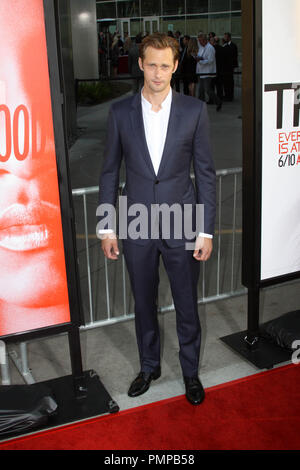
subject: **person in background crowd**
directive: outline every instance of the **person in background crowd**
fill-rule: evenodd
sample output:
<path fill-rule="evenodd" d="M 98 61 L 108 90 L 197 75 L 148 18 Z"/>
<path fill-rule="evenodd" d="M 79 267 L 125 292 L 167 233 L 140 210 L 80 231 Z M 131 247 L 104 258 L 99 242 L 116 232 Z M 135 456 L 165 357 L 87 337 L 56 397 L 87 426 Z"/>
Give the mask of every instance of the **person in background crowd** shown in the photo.
<path fill-rule="evenodd" d="M 181 32 L 180 31 L 176 31 L 175 34 L 175 38 L 178 42 L 180 47 L 180 52 L 182 52 L 184 48 L 184 37 L 181 36 Z"/>
<path fill-rule="evenodd" d="M 187 46 L 186 56 L 184 64 L 185 86 L 188 90 L 188 95 L 195 97 L 196 87 L 197 82 L 198 78 L 196 74 L 197 62 L 196 60 L 198 52 L 198 43 L 196 38 L 190 38 L 188 42 L 188 48 Z"/>
<path fill-rule="evenodd" d="M 209 43 L 215 48 L 215 33 L 211 32 L 210 34 L 209 32 L 208 39 Z M 215 93 L 216 81 L 216 76 L 213 76 L 211 80 L 211 83 L 212 93 Z M 211 104 L 213 103 L 208 103 Z M 217 73 L 217 70 L 216 71 Z"/>
<path fill-rule="evenodd" d="M 212 78 L 211 85 L 213 94 L 214 93 L 216 93 L 218 98 L 223 102 L 223 80 L 222 82 L 223 67 L 222 63 L 223 59 L 223 51 L 224 51 L 223 47 L 219 45 L 219 39 L 217 36 L 213 36 L 211 35 L 209 40 L 210 44 L 214 47 L 215 51 L 216 67 L 216 76 Z M 209 34 L 213 34 L 215 33 L 211 33 Z"/>
<path fill-rule="evenodd" d="M 128 55 L 129 50 L 132 44 L 132 42 L 130 37 L 127 32 L 126 34 L 125 32 L 124 37 L 125 37 L 124 40 L 124 45 L 123 49 L 124 51 L 124 55 Z"/>
<path fill-rule="evenodd" d="M 106 40 L 104 32 L 100 31 L 98 35 L 98 42 L 99 62 L 99 73 L 100 75 L 105 73 L 105 62 L 107 51 L 107 47 Z"/>
<path fill-rule="evenodd" d="M 217 111 L 220 111 L 222 107 L 222 102 L 219 97 L 215 94 L 211 83 L 213 78 L 216 74 L 216 67 L 215 50 L 213 46 L 208 42 L 207 36 L 203 33 L 199 33 L 198 38 L 199 45 L 199 49 L 197 57 L 197 67 L 196 72 L 199 76 L 199 99 L 206 101 L 206 93 L 209 99 L 208 104 L 217 104 Z"/>
<path fill-rule="evenodd" d="M 123 55 L 124 51 L 124 43 L 122 39 L 120 34 L 118 32 L 117 36 L 118 40 L 119 54 L 119 55 Z"/>
<path fill-rule="evenodd" d="M 113 39 L 112 45 L 111 48 L 111 61 L 113 72 L 113 77 L 117 77 L 119 58 L 119 53 L 120 55 L 119 46 L 119 40 L 118 35 L 115 35 Z"/>
<path fill-rule="evenodd" d="M 140 89 L 143 82 L 143 73 L 140 68 L 138 63 L 139 59 L 140 49 L 140 45 L 142 41 L 142 35 L 140 32 L 136 37 L 134 42 L 131 46 L 128 53 L 128 66 L 129 72 L 132 76 L 134 78 L 133 93 L 137 93 Z"/>
<path fill-rule="evenodd" d="M 189 95 L 189 91 L 188 86 L 186 66 L 188 44 L 191 36 L 185 35 L 183 39 L 182 46 L 182 50 L 180 55 L 180 59 L 178 67 L 178 73 L 180 76 L 183 82 L 183 91 L 185 95 Z M 178 91 L 180 90 L 175 90 Z"/>
<path fill-rule="evenodd" d="M 175 88 L 177 92 L 180 92 L 180 84 L 181 80 L 183 80 L 184 88 L 184 94 L 189 94 L 188 91 L 188 87 L 187 87 L 183 77 L 182 76 L 184 72 L 183 71 L 184 66 L 183 61 L 185 60 L 186 54 L 187 45 L 190 37 L 185 35 L 182 39 L 181 37 L 181 33 L 177 30 L 175 34 L 175 39 L 177 40 L 179 44 L 180 54 L 180 59 L 178 67 L 176 71 L 172 80 L 171 86 Z"/>
<path fill-rule="evenodd" d="M 224 72 L 223 70 L 224 54 L 224 50 L 222 46 L 220 45 L 220 41 L 219 37 L 215 36 L 214 40 L 215 42 L 214 46 L 215 50 L 216 64 L 216 71 L 217 73 L 215 83 L 217 95 L 223 102 L 224 94 L 223 76 Z"/>
<path fill-rule="evenodd" d="M 223 38 L 224 46 L 223 44 L 224 52 L 223 74 L 224 94 L 224 101 L 233 101 L 234 95 L 234 70 L 238 65 L 238 49 L 236 45 L 231 40 L 231 33 L 225 33 Z"/>

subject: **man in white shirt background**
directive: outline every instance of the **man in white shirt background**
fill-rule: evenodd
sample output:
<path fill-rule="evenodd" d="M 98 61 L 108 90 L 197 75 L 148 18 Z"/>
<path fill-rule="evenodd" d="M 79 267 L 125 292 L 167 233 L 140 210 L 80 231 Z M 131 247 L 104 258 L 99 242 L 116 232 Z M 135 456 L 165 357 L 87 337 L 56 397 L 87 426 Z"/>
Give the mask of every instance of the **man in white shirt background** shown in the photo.
<path fill-rule="evenodd" d="M 206 34 L 202 33 L 198 33 L 198 39 L 199 49 L 197 59 L 197 67 L 196 72 L 199 76 L 199 99 L 203 101 L 207 101 L 206 95 L 208 98 L 208 104 L 217 104 L 217 111 L 220 111 L 222 107 L 222 101 L 215 93 L 214 89 L 212 85 L 212 80 L 216 75 L 216 66 L 215 49 L 210 43 L 207 38 Z"/>
<path fill-rule="evenodd" d="M 153 205 L 190 204 L 195 210 L 196 204 L 204 204 L 204 229 L 194 237 L 193 251 L 187 250 L 185 235 L 178 239 L 172 227 L 170 236 L 165 237 L 160 225 L 159 238 L 149 236 L 123 239 L 123 250 L 135 303 L 135 324 L 140 363 L 140 371 L 129 387 L 128 396 L 133 397 L 146 393 L 152 381 L 161 376 L 160 357 L 160 335 L 157 317 L 157 300 L 159 280 L 159 261 L 162 257 L 170 283 L 176 312 L 177 330 L 180 349 L 179 356 L 188 401 L 197 406 L 204 400 L 204 390 L 198 376 L 201 334 L 197 303 L 197 288 L 199 276 L 200 262 L 208 260 L 211 254 L 215 219 L 216 195 L 216 177 L 212 158 L 208 127 L 208 117 L 205 103 L 194 98 L 180 94 L 172 90 L 170 84 L 172 76 L 178 66 L 179 46 L 177 40 L 159 32 L 145 37 L 141 46 L 139 64 L 144 74 L 144 86 L 141 92 L 113 104 L 110 109 L 105 156 L 99 184 L 99 203 L 116 205 L 120 167 L 123 157 L 126 165 L 126 182 L 123 193 L 132 209 L 136 203 L 142 204 L 150 211 Z M 117 235 L 109 224 L 101 225 L 105 217 L 101 218 L 96 229 L 102 241 L 102 251 L 109 260 L 118 260 L 119 250 Z M 190 178 L 192 163 L 194 168 L 195 186 Z M 127 226 L 132 219 L 128 215 Z"/>

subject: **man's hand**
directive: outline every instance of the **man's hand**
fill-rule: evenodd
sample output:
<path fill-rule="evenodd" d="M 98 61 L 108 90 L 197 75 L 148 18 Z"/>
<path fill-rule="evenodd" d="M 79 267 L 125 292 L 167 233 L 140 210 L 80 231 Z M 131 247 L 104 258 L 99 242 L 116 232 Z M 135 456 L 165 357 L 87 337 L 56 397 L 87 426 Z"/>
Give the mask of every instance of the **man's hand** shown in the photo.
<path fill-rule="evenodd" d="M 116 233 L 110 233 L 106 235 L 102 235 L 102 239 L 101 244 L 102 249 L 106 258 L 113 260 L 117 260 L 118 258 L 119 252 L 117 238 L 115 234 Z"/>
<path fill-rule="evenodd" d="M 196 260 L 201 261 L 207 261 L 210 257 L 212 252 L 213 246 L 212 240 L 211 238 L 203 237 L 197 237 L 195 244 L 195 248 L 194 253 L 193 255 Z"/>

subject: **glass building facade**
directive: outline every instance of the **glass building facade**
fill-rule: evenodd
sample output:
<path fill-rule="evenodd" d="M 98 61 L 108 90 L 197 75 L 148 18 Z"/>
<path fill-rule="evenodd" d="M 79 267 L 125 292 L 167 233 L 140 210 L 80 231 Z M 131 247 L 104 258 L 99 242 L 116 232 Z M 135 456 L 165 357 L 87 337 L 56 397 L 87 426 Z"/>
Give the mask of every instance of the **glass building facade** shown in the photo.
<path fill-rule="evenodd" d="M 96 1 L 97 11 L 97 18 L 100 30 L 114 33 L 117 29 L 123 37 L 126 32 L 132 37 L 139 33 L 151 33 L 156 31 L 167 32 L 170 30 L 174 32 L 178 30 L 183 34 L 187 34 L 191 36 L 196 36 L 200 30 L 206 33 L 213 31 L 222 38 L 225 32 L 231 32 L 233 41 L 237 44 L 239 50 L 241 53 L 241 0 L 103 0 Z"/>

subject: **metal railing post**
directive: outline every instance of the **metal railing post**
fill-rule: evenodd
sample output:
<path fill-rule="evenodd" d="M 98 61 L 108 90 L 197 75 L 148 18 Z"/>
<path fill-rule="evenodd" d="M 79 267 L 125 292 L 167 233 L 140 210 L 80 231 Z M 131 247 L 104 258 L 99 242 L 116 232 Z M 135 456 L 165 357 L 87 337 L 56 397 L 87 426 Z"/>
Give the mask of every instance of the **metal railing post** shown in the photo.
<path fill-rule="evenodd" d="M 0 357 L 1 375 L 1 379 L 2 385 L 10 385 L 11 383 L 10 375 L 9 371 L 8 356 L 6 348 L 6 345 L 4 341 L 0 341 Z"/>
<path fill-rule="evenodd" d="M 23 378 L 26 384 L 31 384 L 35 383 L 35 380 L 28 365 L 27 344 L 26 342 L 21 342 L 19 345 L 19 350 L 20 354 L 19 356 L 15 350 L 10 350 L 8 354 L 13 363 L 20 374 Z"/>
<path fill-rule="evenodd" d="M 237 191 L 237 174 L 235 174 L 234 177 L 234 190 L 233 211 L 233 217 L 232 238 L 232 249 L 231 270 L 231 292 L 233 292 L 234 276 L 234 270 L 235 250 L 235 243 L 236 223 L 236 211 Z"/>
<path fill-rule="evenodd" d="M 123 300 L 124 316 L 127 316 L 127 305 L 126 300 L 127 302 L 126 295 L 126 276 L 125 259 L 123 254 L 122 257 L 122 272 L 123 290 Z"/>
<path fill-rule="evenodd" d="M 111 317 L 110 304 L 109 281 L 108 280 L 108 265 L 106 256 L 104 260 L 105 264 L 105 276 L 106 292 L 107 310 L 107 317 L 108 321 Z"/>
<path fill-rule="evenodd" d="M 90 319 L 91 324 L 94 320 L 93 306 L 92 295 L 91 273 L 90 264 L 90 256 L 89 247 L 88 230 L 87 213 L 86 194 L 83 194 L 84 217 L 85 242 L 86 248 L 86 250 L 87 270 L 88 282 L 88 293 L 89 297 Z"/>
<path fill-rule="evenodd" d="M 217 266 L 217 295 L 221 294 L 220 293 L 220 273 L 221 253 L 221 224 L 222 204 L 222 175 L 220 175 L 219 178 L 219 200 L 218 205 L 219 203 L 218 210 L 218 245 Z"/>

